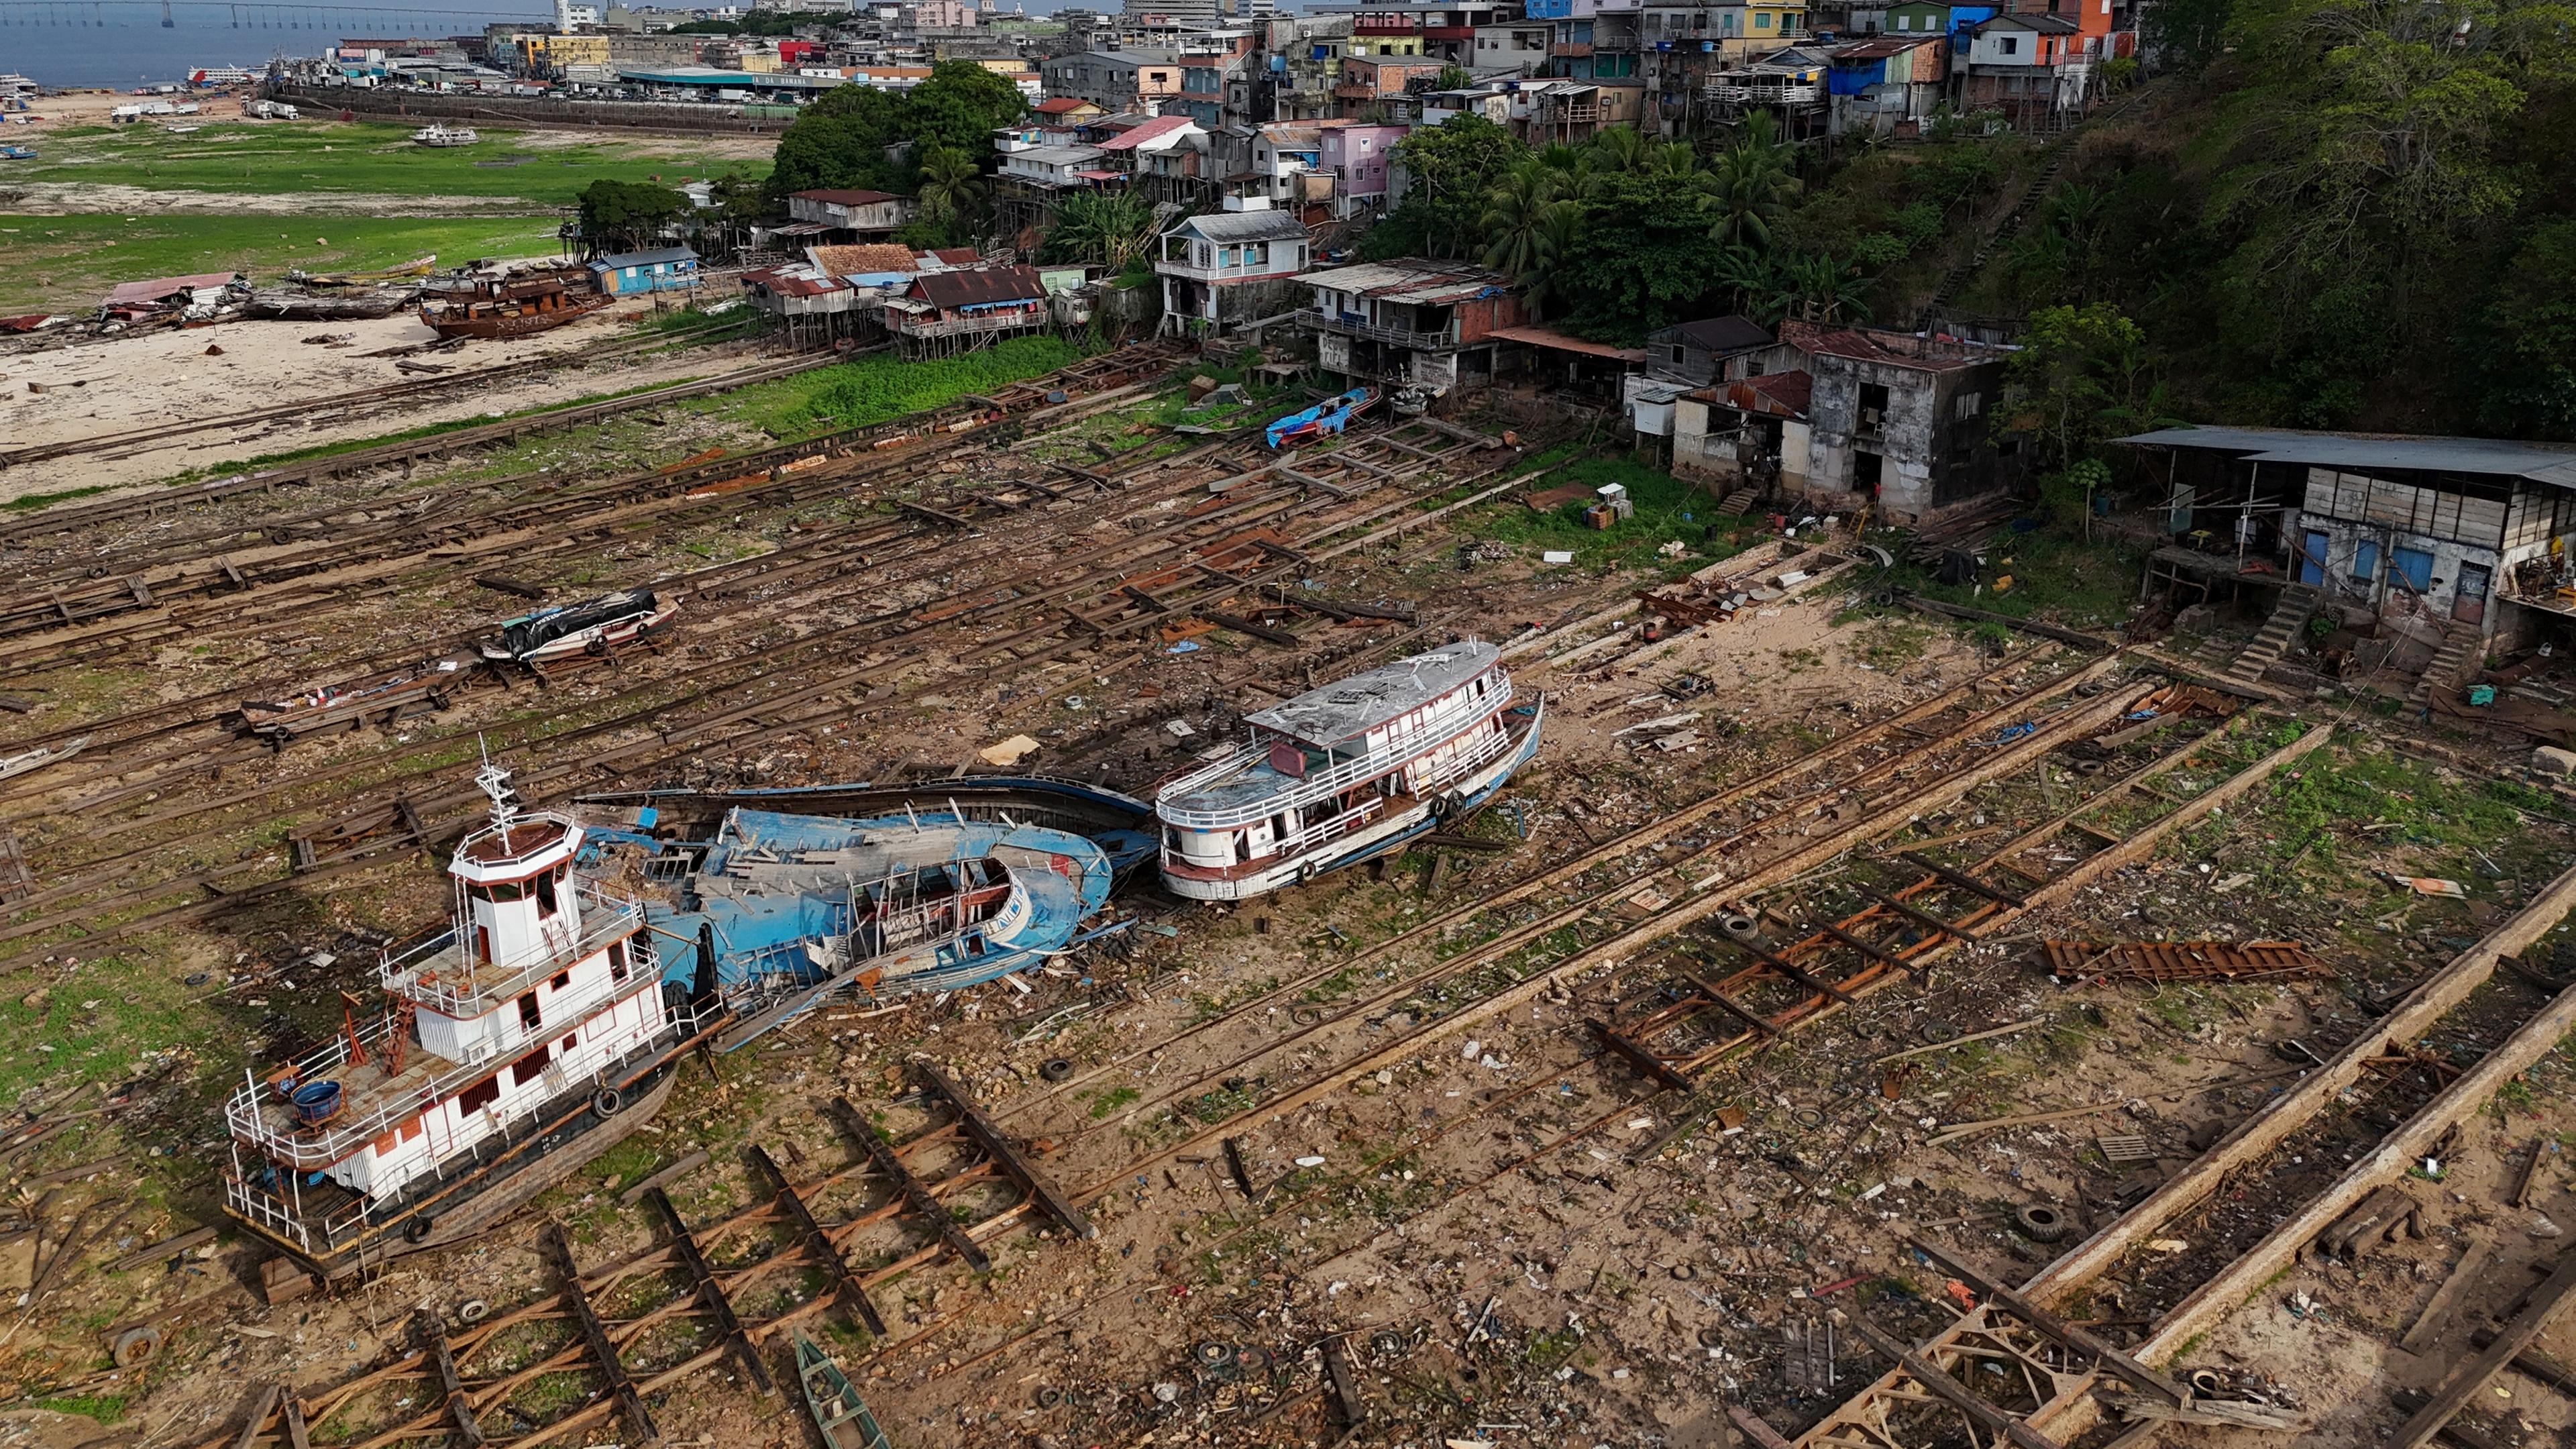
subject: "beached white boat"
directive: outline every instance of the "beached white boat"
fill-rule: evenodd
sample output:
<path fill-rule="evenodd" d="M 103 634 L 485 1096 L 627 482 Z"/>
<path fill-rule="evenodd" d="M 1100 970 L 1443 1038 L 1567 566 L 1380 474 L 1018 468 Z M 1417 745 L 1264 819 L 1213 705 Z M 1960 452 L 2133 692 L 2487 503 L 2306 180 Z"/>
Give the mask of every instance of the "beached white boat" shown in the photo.
<path fill-rule="evenodd" d="M 436 122 L 415 131 L 410 138 L 417 144 L 429 147 L 459 147 L 473 144 L 480 138 L 471 127 L 450 127 Z"/>
<path fill-rule="evenodd" d="M 1518 700 L 1494 645 L 1471 639 L 1376 668 L 1244 717 L 1250 738 L 1226 756 L 1162 785 L 1155 798 L 1163 882 L 1175 895 L 1229 901 L 1261 894 L 1402 848 L 1411 839 L 1480 806 L 1535 754 L 1543 725 L 1544 699 Z"/>

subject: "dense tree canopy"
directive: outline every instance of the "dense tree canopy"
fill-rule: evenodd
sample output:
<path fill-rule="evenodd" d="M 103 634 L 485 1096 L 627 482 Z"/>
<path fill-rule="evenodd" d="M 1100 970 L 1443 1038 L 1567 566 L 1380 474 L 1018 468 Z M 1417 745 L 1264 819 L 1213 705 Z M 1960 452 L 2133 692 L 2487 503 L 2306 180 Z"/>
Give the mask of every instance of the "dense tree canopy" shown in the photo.
<path fill-rule="evenodd" d="M 857 84 L 835 87 L 805 109 L 780 137 L 769 182 L 772 197 L 818 188 L 865 188 L 910 194 L 917 183 L 924 154 L 952 150 L 977 161 L 990 155 L 992 131 L 1019 118 L 1025 99 L 1009 80 L 971 62 L 949 61 L 935 67 L 931 78 L 901 95 Z"/>
<path fill-rule="evenodd" d="M 630 251 L 646 247 L 670 224 L 687 214 L 691 206 L 685 194 L 654 184 L 603 179 L 594 181 L 577 195 L 577 203 L 582 235 L 594 252 Z"/>

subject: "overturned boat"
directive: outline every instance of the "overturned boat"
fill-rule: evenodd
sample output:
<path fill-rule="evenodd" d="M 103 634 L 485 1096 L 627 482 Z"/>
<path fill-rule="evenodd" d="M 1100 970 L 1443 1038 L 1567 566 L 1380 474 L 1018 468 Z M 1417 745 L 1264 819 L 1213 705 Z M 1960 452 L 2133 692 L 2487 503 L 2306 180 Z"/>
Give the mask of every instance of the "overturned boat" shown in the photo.
<path fill-rule="evenodd" d="M 663 632 L 677 614 L 681 601 L 677 596 L 659 597 L 649 587 L 621 591 L 570 604 L 549 606 L 504 621 L 499 636 L 480 645 L 482 657 L 495 662 L 538 666 L 586 653 L 599 655 Z"/>
<path fill-rule="evenodd" d="M 1193 899 L 1230 900 L 1254 896 L 1401 848 L 1414 837 L 1482 805 L 1538 749 L 1545 699 L 1518 700 L 1494 645 L 1471 639 L 1381 666 L 1244 717 L 1248 740 L 1213 763 L 1164 783 L 1155 796 L 1162 880 L 1173 893 Z"/>
<path fill-rule="evenodd" d="M 1361 386 L 1273 422 L 1265 428 L 1265 441 L 1273 450 L 1291 447 L 1343 432 L 1349 424 L 1378 400 L 1380 394 L 1373 388 Z"/>
<path fill-rule="evenodd" d="M 224 1108 L 233 1150 L 223 1184 L 225 1210 L 247 1229 L 329 1279 L 347 1278 L 402 1253 L 454 1241 L 486 1228 L 645 1123 L 670 1093 L 672 1066 L 723 1019 L 709 982 L 666 983 L 640 905 L 576 869 L 585 830 L 566 814 L 520 811 L 503 772 L 487 764 L 476 778 L 492 801 L 490 823 L 463 838 L 449 864 L 455 892 L 453 918 L 445 930 L 384 954 L 377 972 L 385 1001 L 368 1013 L 344 995 L 343 1022 L 327 1041 L 280 1064 L 250 1069 Z"/>
<path fill-rule="evenodd" d="M 1062 829 L 969 817 L 961 810 L 936 808 L 868 818 L 799 815 L 737 807 L 728 813 L 682 883 L 675 906 L 647 908 L 674 978 L 710 977 L 736 1016 L 716 1040 L 727 1051 L 802 1015 L 832 994 L 850 992 L 878 1001 L 975 985 L 1038 963 L 1074 945 L 1085 921 L 1105 906 L 1119 863 L 1099 841 Z"/>

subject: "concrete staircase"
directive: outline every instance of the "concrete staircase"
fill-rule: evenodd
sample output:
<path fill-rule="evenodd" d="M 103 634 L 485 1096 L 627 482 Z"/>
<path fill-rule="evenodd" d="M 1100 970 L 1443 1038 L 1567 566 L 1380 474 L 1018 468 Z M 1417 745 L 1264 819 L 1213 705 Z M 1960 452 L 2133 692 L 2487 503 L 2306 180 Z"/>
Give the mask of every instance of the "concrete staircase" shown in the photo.
<path fill-rule="evenodd" d="M 2313 586 L 2296 584 L 2285 587 L 2272 615 L 2253 639 L 2225 670 L 2226 679 L 2258 688 L 2265 672 L 2286 653 L 2321 601 L 2320 591 Z"/>
<path fill-rule="evenodd" d="M 2444 641 L 2418 681 L 2409 698 L 2409 707 L 2420 709 L 2427 705 L 2435 691 L 2457 685 L 2465 676 L 2480 652 L 2483 640 L 2475 627 L 2446 623 Z"/>

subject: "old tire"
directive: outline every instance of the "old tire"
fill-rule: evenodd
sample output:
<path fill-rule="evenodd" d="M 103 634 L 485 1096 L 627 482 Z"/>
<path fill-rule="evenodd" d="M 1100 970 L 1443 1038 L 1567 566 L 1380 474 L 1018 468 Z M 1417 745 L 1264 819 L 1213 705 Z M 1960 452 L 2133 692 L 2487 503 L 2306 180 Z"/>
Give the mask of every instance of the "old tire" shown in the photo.
<path fill-rule="evenodd" d="M 2072 1231 L 2072 1225 L 2060 1210 L 2047 1204 L 2024 1204 L 2016 1209 L 2014 1215 L 2016 1226 L 2025 1237 L 2038 1244 L 2053 1244 L 2066 1238 Z"/>
<path fill-rule="evenodd" d="M 595 1115 L 603 1119 L 615 1116 L 623 1110 L 626 1103 L 622 1092 L 617 1087 L 603 1086 L 592 1093 L 590 1105 Z"/>
<path fill-rule="evenodd" d="M 120 1369 L 135 1368 L 148 1363 L 158 1356 L 165 1342 L 164 1331 L 158 1325 L 144 1325 L 127 1331 L 117 1337 L 112 1346 L 113 1363 Z"/>
<path fill-rule="evenodd" d="M 1215 1371 L 1232 1367 L 1236 1363 L 1237 1353 L 1233 1345 L 1217 1341 L 1206 1341 L 1196 1344 L 1193 1351 L 1194 1361 L 1202 1370 Z"/>
<path fill-rule="evenodd" d="M 1075 1067 L 1073 1062 L 1069 1059 L 1058 1057 L 1048 1059 L 1041 1064 L 1039 1071 L 1041 1078 L 1052 1083 L 1060 1083 L 1069 1079 L 1074 1073 Z"/>
<path fill-rule="evenodd" d="M 402 1235 L 406 1242 L 415 1245 L 424 1244 L 433 1232 L 433 1219 L 425 1214 L 414 1217 L 403 1226 Z"/>
<path fill-rule="evenodd" d="M 1750 940 L 1759 934 L 1759 924 L 1756 918 L 1748 915 L 1729 913 L 1719 917 L 1719 926 L 1724 934 L 1739 941 Z"/>
<path fill-rule="evenodd" d="M 468 1299 L 458 1307 L 456 1316 L 460 1323 L 469 1326 L 480 1323 L 490 1315 L 491 1309 L 487 1301 L 479 1299 Z"/>

